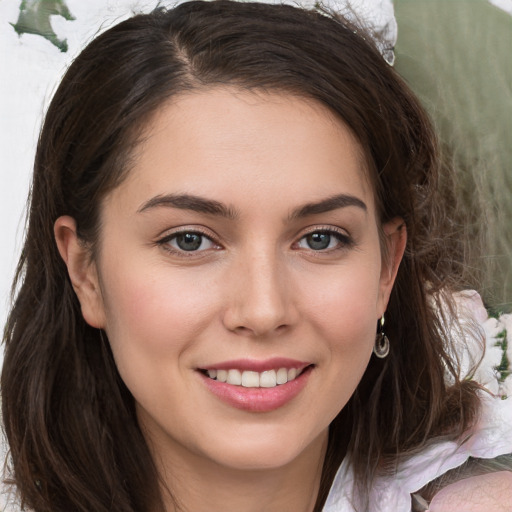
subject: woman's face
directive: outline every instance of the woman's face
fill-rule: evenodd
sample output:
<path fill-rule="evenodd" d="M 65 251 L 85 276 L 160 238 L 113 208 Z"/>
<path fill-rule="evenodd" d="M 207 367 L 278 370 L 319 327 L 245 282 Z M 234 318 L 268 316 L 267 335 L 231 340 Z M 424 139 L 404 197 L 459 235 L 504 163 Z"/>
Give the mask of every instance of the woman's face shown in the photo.
<path fill-rule="evenodd" d="M 344 406 L 360 381 L 371 355 L 378 318 L 384 313 L 405 237 L 393 222 L 384 227 L 390 252 L 389 265 L 382 260 L 373 192 L 365 173 L 362 150 L 347 128 L 319 103 L 276 93 L 254 93 L 224 88 L 180 95 L 160 110 L 149 125 L 129 176 L 103 203 L 99 257 L 88 270 L 92 293 L 77 291 L 88 323 L 106 330 L 120 375 L 135 398 L 139 421 L 150 443 L 161 454 L 192 458 L 233 468 L 271 468 L 290 463 L 312 446 L 325 442 L 328 425 Z"/>

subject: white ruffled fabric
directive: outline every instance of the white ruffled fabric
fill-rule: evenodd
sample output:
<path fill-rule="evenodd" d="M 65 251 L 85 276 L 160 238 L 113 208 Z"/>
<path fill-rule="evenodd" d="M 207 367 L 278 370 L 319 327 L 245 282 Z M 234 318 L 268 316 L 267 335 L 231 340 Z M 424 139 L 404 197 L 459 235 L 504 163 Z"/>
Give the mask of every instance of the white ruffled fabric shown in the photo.
<path fill-rule="evenodd" d="M 456 340 L 455 355 L 460 364 L 462 378 L 470 378 L 478 382 L 494 395 L 505 396 L 512 395 L 512 393 L 507 391 L 512 375 L 503 379 L 498 369 L 501 366 L 505 350 L 502 337 L 507 333 L 508 341 L 508 360 L 512 362 L 512 322 L 512 315 L 502 315 L 498 318 L 490 317 L 479 294 L 473 290 L 464 290 L 453 295 L 456 308 L 456 317 L 446 326 L 449 330 L 452 338 Z M 454 378 L 447 374 L 447 381 L 451 382 Z M 482 349 L 485 351 L 482 359 Z M 509 366 L 508 371 L 512 370 Z"/>
<path fill-rule="evenodd" d="M 399 464 L 397 472 L 391 476 L 378 477 L 374 483 L 369 500 L 369 509 L 373 512 L 411 512 L 411 495 L 433 480 L 450 470 L 461 466 L 470 457 L 489 459 L 512 453 L 512 397 L 504 399 L 482 392 L 481 397 L 482 406 L 480 419 L 465 442 L 460 445 L 451 441 L 434 442 L 417 455 L 411 457 Z M 348 462 L 344 461 L 335 478 L 325 505 L 322 512 L 356 512 L 358 501 L 352 493 L 354 478 Z"/>

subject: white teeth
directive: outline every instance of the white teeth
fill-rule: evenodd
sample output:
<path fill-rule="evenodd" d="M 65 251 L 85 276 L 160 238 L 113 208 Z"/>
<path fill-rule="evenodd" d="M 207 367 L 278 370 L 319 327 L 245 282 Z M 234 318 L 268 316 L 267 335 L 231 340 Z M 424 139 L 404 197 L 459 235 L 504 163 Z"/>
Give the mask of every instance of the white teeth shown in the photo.
<path fill-rule="evenodd" d="M 276 376 L 276 380 L 277 384 L 285 384 L 288 380 L 288 372 L 286 368 L 280 368 L 277 372 Z"/>
<path fill-rule="evenodd" d="M 242 386 L 247 387 L 259 387 L 260 385 L 260 377 L 258 373 L 259 372 L 249 371 L 244 371 L 242 374 Z"/>
<path fill-rule="evenodd" d="M 242 383 L 242 375 L 240 371 L 236 369 L 229 369 L 227 375 L 227 381 L 225 381 L 229 384 L 236 385 L 241 385 Z"/>
<path fill-rule="evenodd" d="M 261 373 L 260 378 L 260 387 L 264 387 L 267 388 L 274 387 L 277 385 L 276 376 L 276 371 L 274 370 L 269 370 L 271 371 L 266 371 Z"/>
<path fill-rule="evenodd" d="M 206 373 L 211 379 L 215 379 L 220 382 L 224 382 L 232 385 L 241 386 L 248 388 L 270 388 L 281 385 L 293 380 L 299 376 L 301 372 L 295 368 L 279 368 L 266 371 L 260 373 L 253 371 L 241 371 L 237 369 L 223 370 L 209 369 Z"/>

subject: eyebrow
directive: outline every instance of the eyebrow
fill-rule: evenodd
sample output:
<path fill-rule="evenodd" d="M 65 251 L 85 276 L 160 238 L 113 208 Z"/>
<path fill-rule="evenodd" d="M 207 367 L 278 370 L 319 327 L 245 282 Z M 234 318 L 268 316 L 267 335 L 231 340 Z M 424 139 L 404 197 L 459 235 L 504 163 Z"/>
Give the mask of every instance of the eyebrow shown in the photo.
<path fill-rule="evenodd" d="M 138 210 L 139 213 L 158 207 L 168 207 L 186 210 L 191 210 L 200 213 L 228 218 L 234 220 L 239 216 L 234 209 L 223 204 L 217 201 L 190 194 L 167 194 L 156 196 L 144 203 Z"/>
<path fill-rule="evenodd" d="M 365 212 L 367 212 L 367 206 L 362 200 L 354 196 L 345 194 L 338 194 L 317 202 L 312 202 L 304 205 L 293 211 L 290 216 L 290 219 L 296 219 L 328 212 L 338 209 L 352 206 L 360 208 Z"/>
<path fill-rule="evenodd" d="M 164 207 L 195 211 L 195 212 L 222 217 L 233 220 L 239 217 L 238 213 L 235 209 L 215 200 L 204 198 L 196 195 L 186 194 L 166 194 L 156 196 L 147 201 L 138 209 L 138 213 L 160 207 Z M 293 210 L 288 218 L 292 220 L 328 212 L 341 208 L 353 206 L 357 207 L 366 212 L 367 208 L 366 204 L 360 199 L 354 196 L 345 194 L 339 194 L 327 198 L 317 202 L 308 203 Z"/>

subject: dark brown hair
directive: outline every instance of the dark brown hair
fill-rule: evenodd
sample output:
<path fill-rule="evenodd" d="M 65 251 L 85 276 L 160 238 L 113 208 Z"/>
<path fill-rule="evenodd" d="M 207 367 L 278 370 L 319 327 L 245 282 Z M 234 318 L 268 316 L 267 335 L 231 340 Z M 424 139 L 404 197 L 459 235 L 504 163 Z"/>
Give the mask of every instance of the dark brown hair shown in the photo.
<path fill-rule="evenodd" d="M 334 15 L 288 6 L 221 1 L 185 3 L 169 11 L 159 9 L 120 23 L 94 40 L 69 68 L 50 105 L 38 145 L 31 195 L 28 229 L 16 277 L 17 294 L 5 331 L 6 352 L 1 380 L 5 429 L 11 450 L 13 479 L 25 503 L 37 512 L 102 511 L 142 512 L 161 507 L 158 475 L 135 417 L 133 398 L 121 380 L 104 334 L 86 324 L 53 238 L 53 226 L 59 215 L 71 215 L 77 222 L 79 236 L 93 247 L 101 228 L 100 209 L 102 198 L 119 184 L 130 168 L 130 159 L 139 136 L 148 119 L 168 98 L 185 91 L 230 84 L 245 89 L 272 90 L 306 97 L 322 103 L 346 123 L 363 147 L 378 203 L 380 222 L 402 216 L 408 233 L 408 244 L 386 314 L 387 333 L 393 347 L 387 360 L 372 359 L 357 390 L 331 426 L 321 488 L 315 510 L 320 510 L 337 467 L 348 452 L 363 496 L 377 470 L 391 470 L 399 455 L 415 449 L 437 435 L 459 436 L 471 423 L 478 408 L 474 384 L 459 380 L 457 367 L 450 357 L 450 336 L 434 302 L 439 290 L 458 288 L 460 275 L 460 246 L 438 185 L 440 166 L 434 133 L 425 112 L 407 86 L 384 61 L 367 33 Z M 450 372 L 455 385 L 445 385 L 445 372 Z"/>

